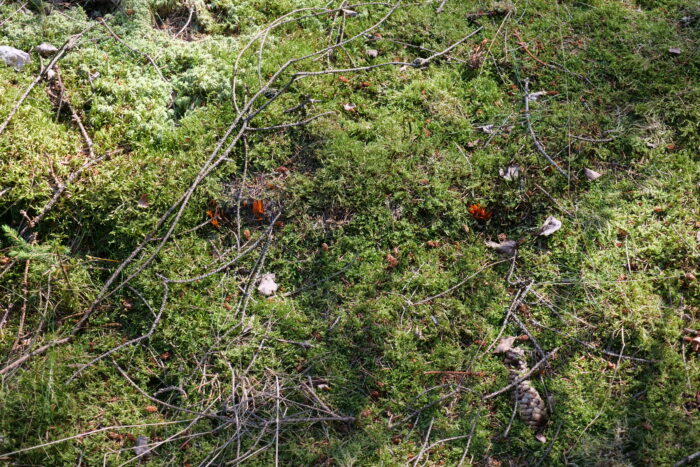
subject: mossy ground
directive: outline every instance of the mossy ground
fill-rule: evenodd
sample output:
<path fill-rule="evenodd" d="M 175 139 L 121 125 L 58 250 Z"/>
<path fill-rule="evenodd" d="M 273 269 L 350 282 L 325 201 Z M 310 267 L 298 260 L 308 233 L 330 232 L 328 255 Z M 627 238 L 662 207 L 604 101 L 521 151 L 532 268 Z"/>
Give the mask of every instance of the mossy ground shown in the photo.
<path fill-rule="evenodd" d="M 700 228 L 700 3 L 677 0 L 516 1 L 510 13 L 479 18 L 483 30 L 444 59 L 424 69 L 379 68 L 368 72 L 321 76 L 299 82 L 251 124 L 262 127 L 290 121 L 284 111 L 308 95 L 321 101 L 309 112 L 336 111 L 303 127 L 250 135 L 246 181 L 242 146 L 197 190 L 177 231 L 182 232 L 206 220 L 212 199 L 229 208 L 238 189 L 282 208 L 284 225 L 276 227 L 265 265 L 286 292 L 302 289 L 299 294 L 250 301 L 245 333 L 232 328 L 231 309 L 257 256 L 248 258 L 226 273 L 187 286 L 172 285 L 164 316 L 152 338 L 112 356 L 149 394 L 174 384 L 184 389 L 189 407 L 205 406 L 215 388 L 229 383 L 232 369 L 251 367 L 253 382 L 279 375 L 292 382 L 311 376 L 326 382 L 321 398 L 338 413 L 357 417 L 355 424 L 305 424 L 281 432 L 279 459 L 285 465 L 401 465 L 414 460 L 424 443 L 468 434 L 478 412 L 467 460 L 476 465 L 537 464 L 551 444 L 538 444 L 529 428 L 516 419 L 507 438 L 501 437 L 511 415 L 511 399 L 505 395 L 480 404 L 479 396 L 507 385 L 507 372 L 499 359 L 482 351 L 496 336 L 517 289 L 508 285 L 509 261 L 489 268 L 454 291 L 420 306 L 409 304 L 442 292 L 499 257 L 483 245 L 500 234 L 524 241 L 513 276 L 535 282 L 521 315 L 543 349 L 562 348 L 535 385 L 552 396 L 554 412 L 545 433 L 552 443 L 543 465 L 668 465 L 700 448 L 700 356 L 682 341 L 683 328 L 699 329 L 700 294 L 697 232 Z M 295 8 L 323 5 L 312 0 L 197 1 L 197 19 L 183 41 L 154 16 L 188 9 L 177 2 L 129 0 L 106 18 L 124 42 L 154 58 L 167 81 L 143 58 L 113 39 L 103 27 L 94 27 L 59 64 L 69 97 L 95 141 L 95 152 L 112 156 L 85 172 L 40 224 L 28 275 L 27 323 L 33 346 L 64 334 L 97 294 L 104 280 L 189 185 L 234 115 L 230 82 L 234 59 L 244 41 L 265 24 Z M 111 425 L 141 425 L 118 432 L 164 440 L 182 425 L 145 425 L 181 419 L 182 414 L 152 405 L 105 359 L 68 384 L 76 366 L 148 330 L 153 316 L 129 288 L 104 303 L 78 338 L 35 358 L 5 376 L 0 387 L 0 454 Z M 57 182 L 84 163 L 83 139 L 69 117 L 57 114 L 41 84 L 34 90 L 0 139 L 0 192 L 0 223 L 17 230 L 49 200 Z M 494 8 L 488 1 L 447 1 L 443 13 L 434 13 L 439 2 L 404 5 L 381 27 L 382 41 L 358 41 L 306 67 L 320 70 L 428 55 L 388 39 L 440 50 L 475 29 L 466 14 Z M 157 274 L 173 277 L 195 276 L 235 239 L 232 221 L 177 236 L 131 285 L 156 309 L 163 293 Z M 0 26 L 0 42 L 25 50 L 47 40 L 57 45 L 92 22 L 82 8 L 52 9 L 35 1 Z M 46 465 L 117 465 L 133 456 L 131 440 L 104 432 L 12 456 L 12 463 Z M 260 74 L 267 77 L 288 59 L 328 45 L 334 18 L 320 16 L 282 27 L 271 34 Z M 20 259 L 0 277 L 0 312 L 15 305 L 0 333 L 0 348 L 9 361 L 19 324 L 25 261 Z M 232 433 L 216 432 L 160 447 L 148 465 L 199 463 Z M 39 69 L 37 57 L 22 73 L 0 66 L 0 115 L 3 119 Z M 572 177 L 568 182 L 536 152 L 523 119 L 523 81 L 528 78 L 531 90 L 550 92 L 531 104 L 533 126 L 540 140 Z M 431 448 L 419 461 L 431 465 L 456 465 L 468 442 L 463 437 Z M 362 30 L 388 10 L 375 4 L 346 19 L 347 36 Z M 225 330 L 235 344 L 218 353 L 203 375 L 196 363 Z M 564 228 L 547 239 L 532 236 L 549 214 L 562 219 Z M 254 92 L 258 83 L 254 54 L 244 58 L 244 84 Z M 576 341 L 649 360 L 651 364 L 602 356 Z M 474 219 L 466 209 L 478 202 L 494 214 L 487 222 Z M 511 163 L 521 167 L 521 179 L 506 182 L 498 173 Z M 245 215 L 243 229 L 259 237 L 266 226 Z M 267 466 L 275 461 L 270 448 L 247 462 Z M 481 376 L 454 377 L 426 372 L 468 370 Z M 8 18 L 20 5 L 3 1 L 0 18 Z M 9 256 L 21 249 L 4 236 L 2 253 Z M 587 166 L 604 174 L 592 183 L 582 175 Z M 493 138 L 477 127 L 504 126 Z M 200 422 L 190 433 L 212 431 L 210 422 Z M 587 143 L 574 137 L 608 138 L 613 141 Z M 356 104 L 356 112 L 343 111 L 343 103 Z M 368 57 L 366 48 L 378 49 L 378 58 Z M 387 253 L 399 261 L 388 268 Z M 311 342 L 309 349 L 288 341 Z M 522 332 L 511 323 L 506 333 Z"/>

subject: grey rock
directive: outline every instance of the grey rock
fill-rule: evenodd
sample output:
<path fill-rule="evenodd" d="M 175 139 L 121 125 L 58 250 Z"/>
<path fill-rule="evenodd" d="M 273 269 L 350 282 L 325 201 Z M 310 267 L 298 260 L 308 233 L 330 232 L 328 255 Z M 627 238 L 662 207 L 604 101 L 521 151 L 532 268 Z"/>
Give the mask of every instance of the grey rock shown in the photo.
<path fill-rule="evenodd" d="M 135 444 L 133 448 L 134 452 L 138 456 L 148 457 L 150 454 L 149 449 L 150 449 L 148 445 L 150 441 L 149 437 L 141 435 L 137 437 Z"/>
<path fill-rule="evenodd" d="M 0 58 L 6 65 L 14 68 L 15 70 L 20 71 L 31 60 L 29 54 L 13 47 L 9 46 L 0 46 Z"/>

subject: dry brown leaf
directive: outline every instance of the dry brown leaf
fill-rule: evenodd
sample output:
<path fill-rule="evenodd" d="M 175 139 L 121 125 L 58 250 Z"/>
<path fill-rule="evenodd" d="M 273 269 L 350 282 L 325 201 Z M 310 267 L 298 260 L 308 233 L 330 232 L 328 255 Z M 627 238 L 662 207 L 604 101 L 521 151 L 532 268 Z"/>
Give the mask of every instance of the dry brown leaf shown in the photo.
<path fill-rule="evenodd" d="M 138 201 L 137 207 L 141 208 L 147 208 L 151 205 L 150 204 L 149 198 L 147 194 L 142 194 Z"/>
<path fill-rule="evenodd" d="M 517 338 L 514 336 L 510 336 L 501 339 L 498 344 L 496 348 L 494 349 L 493 353 L 497 354 L 504 353 L 511 349 L 513 345 Z"/>

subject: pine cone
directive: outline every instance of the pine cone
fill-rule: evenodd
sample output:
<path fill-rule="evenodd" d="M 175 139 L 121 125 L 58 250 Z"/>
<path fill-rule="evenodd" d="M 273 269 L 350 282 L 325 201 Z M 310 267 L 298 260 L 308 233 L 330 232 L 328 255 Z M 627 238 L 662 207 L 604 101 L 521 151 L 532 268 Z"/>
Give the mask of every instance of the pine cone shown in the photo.
<path fill-rule="evenodd" d="M 534 428 L 542 426 L 546 423 L 548 416 L 546 405 L 544 401 L 540 396 L 536 389 L 532 387 L 528 381 L 522 381 L 516 386 L 515 393 L 519 415 L 524 422 Z M 520 375 L 511 370 L 511 380 L 516 380 Z"/>
<path fill-rule="evenodd" d="M 524 422 L 534 428 L 542 426 L 546 423 L 548 416 L 547 409 L 545 403 L 535 388 L 531 386 L 529 382 L 526 380 L 518 383 L 515 389 L 515 395 L 518 411 L 521 418 Z M 505 352 L 505 364 L 511 368 L 509 375 L 509 382 L 512 384 L 528 371 L 528 367 L 525 360 L 524 351 L 520 348 L 511 348 Z"/>

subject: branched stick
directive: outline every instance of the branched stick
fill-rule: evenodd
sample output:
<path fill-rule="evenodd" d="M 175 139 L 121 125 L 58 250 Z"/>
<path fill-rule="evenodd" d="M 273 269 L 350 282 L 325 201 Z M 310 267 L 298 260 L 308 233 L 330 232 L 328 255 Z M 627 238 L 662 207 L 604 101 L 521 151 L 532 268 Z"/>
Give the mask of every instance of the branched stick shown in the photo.
<path fill-rule="evenodd" d="M 303 126 L 315 120 L 324 116 L 337 113 L 334 111 L 328 111 L 323 113 L 316 115 L 301 121 L 291 123 L 276 125 L 265 127 L 249 127 L 247 131 L 266 131 L 283 129 L 295 127 Z"/>
<path fill-rule="evenodd" d="M 187 419 L 185 420 L 178 420 L 152 423 L 128 425 L 114 425 L 100 428 L 56 440 L 10 452 L 2 455 L 8 457 L 25 452 L 44 448 L 75 439 L 80 439 L 95 434 L 108 431 L 155 426 L 160 426 L 171 425 L 190 422 L 193 419 Z"/>
<path fill-rule="evenodd" d="M 464 462 L 468 453 L 469 448 L 471 444 L 478 420 L 480 416 L 481 410 L 481 405 L 477 408 L 477 413 L 474 415 L 468 439 L 467 444 L 464 451 L 459 463 L 458 466 L 461 466 Z"/>
<path fill-rule="evenodd" d="M 159 323 L 168 299 L 168 282 L 164 280 L 163 282 L 164 290 L 161 306 L 158 313 L 155 317 L 153 322 L 148 332 L 141 336 L 130 340 L 121 344 L 97 357 L 85 364 L 80 366 L 68 379 L 65 383 L 69 383 L 82 373 L 86 369 L 102 359 L 116 352 L 125 347 L 136 344 L 153 336 L 154 333 Z M 151 312 L 153 311 L 147 301 L 143 300 L 143 296 L 142 299 Z"/>
<path fill-rule="evenodd" d="M 611 357 L 644 363 L 651 364 L 657 363 L 659 361 L 625 355 L 606 350 L 599 349 L 587 342 L 575 338 L 560 331 L 544 325 L 536 320 L 530 319 L 529 321 L 537 327 L 548 330 L 555 333 L 572 340 L 585 347 L 591 350 Z"/>
<path fill-rule="evenodd" d="M 93 149 L 94 145 L 93 141 L 85 128 L 79 115 L 68 99 L 65 102 L 72 116 L 72 120 L 76 123 L 85 142 L 89 157 L 78 169 L 71 173 L 64 183 L 60 183 L 51 198 L 34 218 L 30 219 L 26 226 L 20 231 L 20 235 L 24 235 L 27 230 L 35 227 L 48 213 L 52 209 L 69 186 L 87 169 L 105 159 L 107 155 L 96 157 Z M 56 73 L 56 79 L 61 91 L 61 95 L 64 95 L 65 87 L 61 78 L 60 73 L 57 68 Z M 61 97 L 60 102 L 63 103 L 64 101 Z"/>

